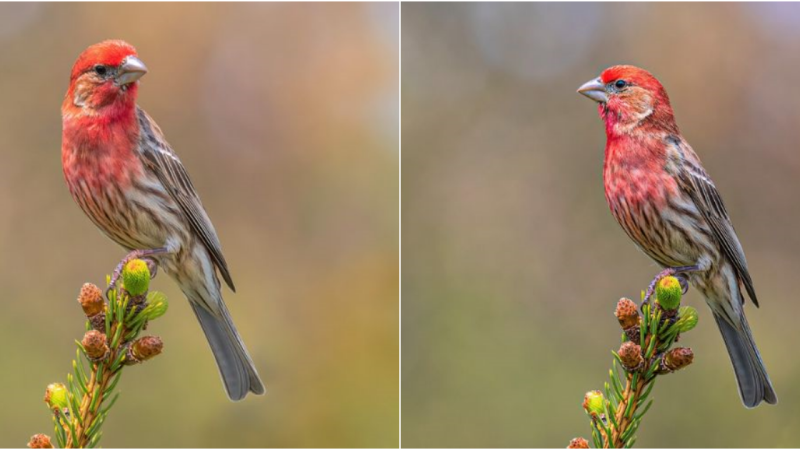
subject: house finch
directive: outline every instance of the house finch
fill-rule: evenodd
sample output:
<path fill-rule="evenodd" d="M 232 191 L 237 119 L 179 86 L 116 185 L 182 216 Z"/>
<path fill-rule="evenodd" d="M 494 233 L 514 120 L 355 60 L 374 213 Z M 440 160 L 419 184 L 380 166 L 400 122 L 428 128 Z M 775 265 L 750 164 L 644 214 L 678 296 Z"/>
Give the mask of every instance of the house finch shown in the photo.
<path fill-rule="evenodd" d="M 249 392 L 264 394 L 264 387 L 237 331 L 222 298 L 216 270 L 233 291 L 234 286 L 215 230 L 201 203 L 184 167 L 165 139 L 159 127 L 147 113 L 136 105 L 138 81 L 147 71 L 134 48 L 125 41 L 111 40 L 90 46 L 79 56 L 72 69 L 69 87 L 62 106 L 63 131 L 62 142 L 62 163 L 66 182 L 75 201 L 100 230 L 113 240 L 131 252 L 118 267 L 114 279 L 114 283 L 125 260 L 145 257 L 152 260 L 177 282 L 194 310 L 215 357 L 228 396 L 233 400 L 240 400 Z"/>
<path fill-rule="evenodd" d="M 599 113 L 605 124 L 607 139 L 604 166 L 604 183 L 606 199 L 613 215 L 628 235 L 643 252 L 672 273 L 685 278 L 703 295 L 716 320 L 732 362 L 742 401 L 747 408 L 757 406 L 762 400 L 775 405 L 777 399 L 744 314 L 744 290 L 757 307 L 758 303 L 743 251 L 717 189 L 703 168 L 698 157 L 679 132 L 667 94 L 658 80 L 645 70 L 630 66 L 614 66 L 603 71 L 601 76 L 580 86 L 578 92 L 599 103 Z"/>

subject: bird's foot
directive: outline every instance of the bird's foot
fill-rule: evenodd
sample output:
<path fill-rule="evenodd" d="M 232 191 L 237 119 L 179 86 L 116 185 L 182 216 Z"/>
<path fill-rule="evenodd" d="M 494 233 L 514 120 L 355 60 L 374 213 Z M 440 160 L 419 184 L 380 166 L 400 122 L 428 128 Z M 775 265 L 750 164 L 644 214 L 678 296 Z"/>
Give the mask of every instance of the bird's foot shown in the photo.
<path fill-rule="evenodd" d="M 107 298 L 109 297 L 109 293 L 115 288 L 117 283 L 126 264 L 131 261 L 137 259 L 142 259 L 147 265 L 150 272 L 151 280 L 157 275 L 157 262 L 153 257 L 167 252 L 167 248 L 158 248 L 156 249 L 134 250 L 125 256 L 116 267 L 113 273 L 108 287 L 105 293 Z"/>
<path fill-rule="evenodd" d="M 655 276 L 649 285 L 639 309 L 643 311 L 644 306 L 649 304 L 650 300 L 654 293 L 657 283 L 662 279 L 675 274 L 676 273 L 674 268 L 667 268 L 662 271 Z"/>

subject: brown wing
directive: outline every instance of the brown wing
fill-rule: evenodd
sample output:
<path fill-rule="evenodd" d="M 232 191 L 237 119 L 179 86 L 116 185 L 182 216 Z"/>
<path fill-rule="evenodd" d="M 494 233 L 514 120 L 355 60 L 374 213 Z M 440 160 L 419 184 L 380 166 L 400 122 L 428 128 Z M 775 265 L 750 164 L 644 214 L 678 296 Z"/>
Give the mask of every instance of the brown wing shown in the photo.
<path fill-rule="evenodd" d="M 751 277 L 748 270 L 744 252 L 738 239 L 720 195 L 711 179 L 697 161 L 685 158 L 677 174 L 678 183 L 681 187 L 691 198 L 710 226 L 716 239 L 724 254 L 733 265 L 749 296 L 755 305 L 758 306 L 758 302 Z"/>
<path fill-rule="evenodd" d="M 141 155 L 146 166 L 155 173 L 163 185 L 179 206 L 196 234 L 209 252 L 215 264 L 228 286 L 235 292 L 235 288 L 222 252 L 220 243 L 215 230 L 200 200 L 184 167 L 177 156 L 166 141 L 159 127 L 145 111 L 137 107 L 137 112 L 141 133 L 140 138 L 143 142 Z"/>

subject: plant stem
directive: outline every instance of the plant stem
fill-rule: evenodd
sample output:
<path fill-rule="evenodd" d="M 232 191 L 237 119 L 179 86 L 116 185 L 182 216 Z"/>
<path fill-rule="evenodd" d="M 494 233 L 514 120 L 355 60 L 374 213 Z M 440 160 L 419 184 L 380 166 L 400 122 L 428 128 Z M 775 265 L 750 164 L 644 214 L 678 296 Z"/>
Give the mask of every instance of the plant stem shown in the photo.
<path fill-rule="evenodd" d="M 76 341 L 78 348 L 73 365 L 73 373 L 67 375 L 67 387 L 62 383 L 52 383 L 46 388 L 44 400 L 53 415 L 56 441 L 61 448 L 80 448 L 97 446 L 102 433 L 100 429 L 119 395 L 115 390 L 125 366 L 139 364 L 156 356 L 162 352 L 163 343 L 158 336 L 139 336 L 140 332 L 152 321 L 163 315 L 168 307 L 166 299 L 161 293 L 149 292 L 150 273 L 146 261 L 134 260 L 126 263 L 122 270 L 122 286 L 113 286 L 104 293 L 97 285 L 85 283 L 80 290 L 78 301 L 87 319 L 85 332 L 82 341 Z M 48 436 L 38 433 L 29 441 L 29 446 L 39 448 L 52 444 Z M 109 276 L 106 282 L 111 285 Z"/>
<path fill-rule="evenodd" d="M 638 305 L 628 298 L 621 298 L 618 302 L 614 313 L 623 331 L 619 350 L 613 352 L 615 358 L 609 374 L 610 382 L 604 383 L 604 391 L 594 390 L 585 393 L 582 407 L 589 417 L 595 448 L 629 448 L 633 446 L 640 423 L 652 404 L 651 394 L 656 378 L 660 375 L 671 373 L 689 365 L 695 357 L 690 347 L 672 347 L 680 335 L 694 328 L 698 319 L 697 311 L 689 306 L 680 307 L 683 286 L 677 278 L 670 276 L 673 271 L 667 270 L 659 274 L 651 283 L 647 294 L 642 292 L 642 304 Z M 570 443 L 570 448 L 588 448 L 588 440 L 576 437 Z"/>
<path fill-rule="evenodd" d="M 614 414 L 618 427 L 610 426 L 612 432 L 610 438 L 604 441 L 604 448 L 623 448 L 629 431 L 634 424 L 634 418 L 640 405 L 640 398 L 649 384 L 655 382 L 655 375 L 647 377 L 654 365 L 660 365 L 658 350 L 662 343 L 657 334 L 657 330 L 648 330 L 642 348 L 647 350 L 652 344 L 653 354 L 646 355 L 644 364 L 638 372 L 627 372 L 626 378 L 627 382 L 621 399 Z M 657 321 L 658 327 L 661 321 Z"/>
<path fill-rule="evenodd" d="M 111 366 L 118 358 L 121 351 L 127 351 L 120 338 L 115 347 L 111 349 L 107 358 L 100 362 L 92 363 L 92 371 L 86 392 L 83 396 L 80 403 L 79 418 L 74 419 L 75 435 L 69 432 L 65 448 L 84 448 L 88 446 L 92 436 L 87 432 L 99 415 L 106 391 L 111 381 L 121 369 L 122 364 L 113 371 Z M 128 331 L 123 325 L 113 321 L 109 335 L 113 337 L 118 327 L 123 326 L 122 335 L 124 336 Z"/>
<path fill-rule="evenodd" d="M 639 399 L 648 382 L 642 376 L 637 380 L 636 385 L 632 387 L 633 379 L 633 374 L 627 374 L 627 386 L 623 392 L 623 400 L 619 405 L 615 413 L 616 421 L 619 425 L 619 429 L 612 425 L 612 434 L 611 439 L 605 440 L 606 448 L 622 448 L 624 444 L 622 437 L 633 423 L 631 419 L 636 412 L 639 405 Z M 626 416 L 625 411 L 632 402 L 630 416 Z"/>

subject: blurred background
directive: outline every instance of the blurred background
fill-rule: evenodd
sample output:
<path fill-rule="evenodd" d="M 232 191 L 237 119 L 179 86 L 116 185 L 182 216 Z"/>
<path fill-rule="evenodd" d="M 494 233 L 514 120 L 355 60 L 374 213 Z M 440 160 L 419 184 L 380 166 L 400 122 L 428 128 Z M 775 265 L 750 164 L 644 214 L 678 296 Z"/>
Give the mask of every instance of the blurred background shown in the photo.
<path fill-rule="evenodd" d="M 700 311 L 700 325 L 681 342 L 695 350 L 695 363 L 683 372 L 660 379 L 654 391 L 655 401 L 641 428 L 637 445 L 644 447 L 800 447 L 796 426 L 800 419 L 800 366 L 795 347 L 800 338 L 796 281 L 800 266 L 799 202 L 800 182 L 800 86 L 796 80 L 800 63 L 800 4 L 635 4 L 631 3 L 555 4 L 412 4 L 402 5 L 402 187 L 403 445 L 410 447 L 564 447 L 573 436 L 591 437 L 588 421 L 580 405 L 585 391 L 602 388 L 621 334 L 612 310 L 621 296 L 636 298 L 659 268 L 636 249 L 609 213 L 603 193 L 602 168 L 605 133 L 594 103 L 574 91 L 613 64 L 635 64 L 654 72 L 669 92 L 679 125 L 720 189 L 746 253 L 762 308 L 747 304 L 748 317 L 781 402 L 747 411 L 741 406 L 725 347 L 703 299 L 692 289 L 685 300 Z"/>
<path fill-rule="evenodd" d="M 53 433 L 52 420 L 42 400 L 46 384 L 64 380 L 83 330 L 82 312 L 75 300 L 83 282 L 102 283 L 125 252 L 101 234 L 73 202 L 64 183 L 60 160 L 61 123 L 60 108 L 74 60 L 87 46 L 111 37 L 134 43 L 150 71 L 142 80 L 139 103 L 156 119 L 187 168 L 220 237 L 238 292 L 222 291 L 267 387 L 267 394 L 234 404 L 227 400 L 209 349 L 186 301 L 171 279 L 160 274 L 152 285 L 170 298 L 170 312 L 148 329 L 165 340 L 165 354 L 142 366 L 129 369 L 120 383 L 121 396 L 104 427 L 103 447 L 390 447 L 398 444 L 398 86 L 399 6 L 395 4 L 156 4 L 152 3 L 88 4 L 4 3 L 0 5 L 0 145 L 0 283 L 3 300 L 0 329 L 3 352 L 0 386 L 5 406 L 0 409 L 0 447 L 23 447 L 33 433 Z"/>

